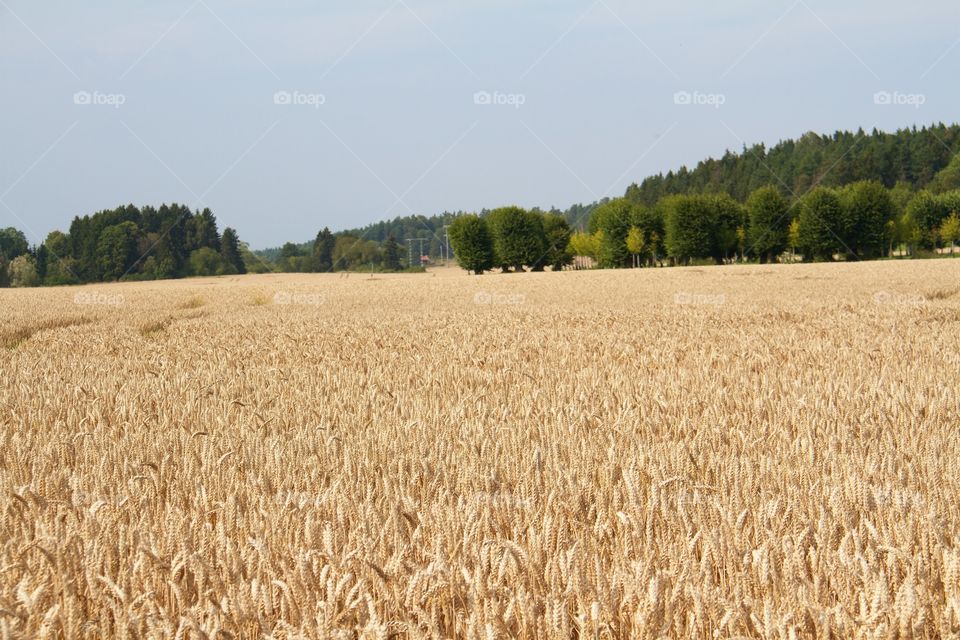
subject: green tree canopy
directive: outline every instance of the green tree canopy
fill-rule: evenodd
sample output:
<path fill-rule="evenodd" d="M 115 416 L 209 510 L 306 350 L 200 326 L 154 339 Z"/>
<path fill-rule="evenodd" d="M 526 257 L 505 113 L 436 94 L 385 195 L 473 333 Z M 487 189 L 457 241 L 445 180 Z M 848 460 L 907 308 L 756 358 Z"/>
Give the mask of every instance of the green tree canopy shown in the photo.
<path fill-rule="evenodd" d="M 390 271 L 398 271 L 402 270 L 400 246 L 394 236 L 390 235 L 384 243 L 383 246 L 384 268 Z"/>
<path fill-rule="evenodd" d="M 744 207 L 725 192 L 707 196 L 710 209 L 711 235 L 711 256 L 717 264 L 721 264 L 724 259 L 735 255 L 743 239 L 740 230 L 746 228 L 746 217 Z"/>
<path fill-rule="evenodd" d="M 280 253 L 280 258 L 290 258 L 301 257 L 305 255 L 302 249 L 296 244 L 292 242 L 287 242 L 282 246 Z"/>
<path fill-rule="evenodd" d="M 906 213 L 917 226 L 920 232 L 920 243 L 927 248 L 931 248 L 935 242 L 935 231 L 948 214 L 942 199 L 935 196 L 926 189 L 917 193 L 907 206 Z"/>
<path fill-rule="evenodd" d="M 774 261 L 787 247 L 790 221 L 790 206 L 786 199 L 775 186 L 765 186 L 754 191 L 747 200 L 746 207 L 749 223 L 747 238 L 750 253 L 759 256 L 761 263 Z"/>
<path fill-rule="evenodd" d="M 220 238 L 217 228 L 217 222 L 215 217 L 209 208 L 205 208 L 203 211 L 196 215 L 190 216 L 186 219 L 186 246 L 188 251 L 192 251 L 197 249 L 207 247 L 219 252 L 220 248 Z"/>
<path fill-rule="evenodd" d="M 100 279 L 109 281 L 120 279 L 132 269 L 138 257 L 137 251 L 139 231 L 138 226 L 129 220 L 106 228 L 99 237 L 97 247 L 96 258 L 100 271 Z"/>
<path fill-rule="evenodd" d="M 626 245 L 626 238 L 633 223 L 635 205 L 625 198 L 619 198 L 607 202 L 594 209 L 589 222 L 589 228 L 592 233 L 601 231 L 599 255 L 599 265 L 603 268 L 615 268 L 626 267 L 631 264 L 630 255 Z"/>
<path fill-rule="evenodd" d="M 927 187 L 934 193 L 942 193 L 947 191 L 960 189 L 960 156 L 955 156 L 946 167 L 941 170 L 934 178 Z"/>
<path fill-rule="evenodd" d="M 880 131 L 840 131 L 830 134 L 807 133 L 797 139 L 784 140 L 772 147 L 761 144 L 745 147 L 738 152 L 729 151 L 721 157 L 704 159 L 694 167 L 682 167 L 664 174 L 653 175 L 629 187 L 626 192 L 631 201 L 650 207 L 669 195 L 726 192 L 738 201 L 745 201 L 754 190 L 770 183 L 784 184 L 787 192 L 802 194 L 816 184 L 827 187 L 839 187 L 855 181 L 874 180 L 892 188 L 899 180 L 919 189 L 929 185 L 939 191 L 960 188 L 960 184 L 954 184 L 960 162 L 954 159 L 960 146 L 960 125 L 939 125 L 907 128 L 891 133 Z M 937 184 L 930 184 L 937 177 Z"/>
<path fill-rule="evenodd" d="M 326 226 L 318 234 L 313 244 L 313 248 L 312 252 L 314 260 L 314 267 L 312 270 L 316 272 L 329 272 L 333 270 L 333 253 L 336 240 L 333 233 Z"/>
<path fill-rule="evenodd" d="M 837 237 L 831 226 L 837 224 L 841 213 L 841 204 L 837 193 L 833 190 L 821 187 L 817 187 L 805 196 L 800 206 L 799 225 L 799 248 L 804 254 L 805 260 L 820 259 L 832 259 L 833 254 L 840 249 L 839 242 Z"/>
<path fill-rule="evenodd" d="M 228 271 L 238 274 L 245 274 L 247 271 L 245 263 L 240 251 L 240 246 L 239 239 L 235 230 L 229 227 L 226 227 L 220 240 L 220 252 Z"/>
<path fill-rule="evenodd" d="M 26 254 L 29 250 L 29 245 L 23 232 L 12 227 L 0 229 L 0 252 L 10 261 L 22 255 Z"/>
<path fill-rule="evenodd" d="M 626 240 L 626 245 L 627 249 L 634 261 L 633 267 L 639 266 L 640 255 L 644 252 L 646 243 L 643 231 L 638 226 L 631 226 L 628 232 Z"/>
<path fill-rule="evenodd" d="M 943 221 L 939 230 L 940 236 L 943 242 L 953 248 L 960 239 L 960 217 L 955 213 L 951 213 L 951 215 Z"/>
<path fill-rule="evenodd" d="M 73 219 L 68 235 L 58 232 L 49 235 L 44 245 L 47 253 L 46 266 L 42 273 L 45 284 L 63 284 L 75 282 L 89 282 L 125 276 L 136 278 L 169 278 L 193 274 L 188 258 L 197 248 L 209 248 L 216 252 L 222 251 L 221 240 L 213 213 L 208 209 L 195 213 L 187 207 L 175 203 L 157 208 L 147 206 L 140 209 L 130 204 Z M 135 245 L 133 263 L 125 263 L 131 237 Z M 123 261 L 126 267 L 118 272 L 118 267 Z M 232 246 L 225 250 L 231 254 Z M 119 233 L 118 226 L 126 231 Z"/>
<path fill-rule="evenodd" d="M 227 271 L 228 266 L 219 252 L 209 247 L 203 247 L 194 251 L 190 254 L 189 261 L 192 273 L 197 276 L 211 276 L 224 275 Z"/>
<path fill-rule="evenodd" d="M 723 241 L 717 237 L 717 210 L 710 196 L 698 195 L 687 196 L 673 196 L 666 199 L 664 203 L 666 235 L 665 243 L 668 254 L 682 263 L 686 263 L 692 258 L 712 258 Z"/>
<path fill-rule="evenodd" d="M 894 203 L 888 190 L 876 181 L 861 181 L 846 186 L 841 193 L 841 212 L 834 231 L 839 237 L 841 245 L 851 258 L 876 257 L 883 255 L 887 243 L 885 230 L 887 222 L 895 220 Z"/>
<path fill-rule="evenodd" d="M 573 260 L 568 248 L 572 233 L 569 224 L 563 216 L 552 213 L 544 213 L 542 221 L 547 246 L 545 255 L 542 261 L 544 265 L 548 265 L 555 271 L 560 271 Z"/>
<path fill-rule="evenodd" d="M 598 260 L 603 232 L 598 230 L 595 234 L 591 234 L 584 232 L 576 232 L 572 234 L 568 246 L 569 251 L 576 256 L 588 257 L 594 260 Z"/>
<path fill-rule="evenodd" d="M 488 216 L 491 234 L 494 242 L 494 253 L 498 265 L 520 271 L 526 266 L 534 267 L 542 261 L 547 253 L 547 242 L 542 219 L 540 215 L 515 206 L 494 209 Z"/>
<path fill-rule="evenodd" d="M 37 287 L 40 283 L 40 279 L 37 272 L 34 259 L 28 254 L 23 254 L 12 260 L 8 267 L 10 286 L 17 287 Z"/>
<path fill-rule="evenodd" d="M 470 214 L 457 217 L 451 223 L 448 231 L 450 240 L 456 260 L 461 267 L 468 271 L 478 275 L 494 267 L 494 244 L 487 220 L 479 216 Z"/>
<path fill-rule="evenodd" d="M 373 267 L 379 265 L 382 259 L 379 245 L 374 241 L 349 235 L 341 235 L 336 238 L 333 251 L 333 270 L 343 269 L 347 270 L 364 266 L 369 266 Z"/>

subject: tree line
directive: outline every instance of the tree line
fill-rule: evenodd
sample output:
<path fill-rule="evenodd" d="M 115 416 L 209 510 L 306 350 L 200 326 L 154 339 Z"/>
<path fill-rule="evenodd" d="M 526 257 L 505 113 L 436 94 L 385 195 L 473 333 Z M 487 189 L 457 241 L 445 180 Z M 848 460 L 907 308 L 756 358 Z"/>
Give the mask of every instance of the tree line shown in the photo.
<path fill-rule="evenodd" d="M 444 229 L 460 212 L 452 213 L 447 212 L 434 216 L 414 215 L 394 218 L 393 220 L 374 223 L 364 227 L 333 232 L 335 236 L 372 243 L 366 246 L 360 245 L 355 249 L 361 254 L 351 256 L 337 255 L 343 258 L 340 262 L 356 262 L 356 258 L 374 260 L 371 251 L 373 246 L 382 247 L 391 236 L 396 242 L 406 247 L 409 240 L 418 252 L 422 246 L 425 255 L 437 257 L 443 255 L 445 236 Z M 258 256 L 272 263 L 276 263 L 281 270 L 288 268 L 296 269 L 305 266 L 296 262 L 282 263 L 283 258 L 296 257 L 306 257 L 313 253 L 315 239 L 306 242 L 298 243 L 289 242 L 279 247 L 255 251 Z M 343 243 L 342 254 L 349 254 L 348 243 Z"/>
<path fill-rule="evenodd" d="M 542 271 L 549 266 L 559 270 L 573 259 L 567 249 L 571 235 L 571 228 L 562 214 L 533 210 L 528 211 L 515 206 L 475 214 L 444 214 L 444 223 L 434 234 L 433 241 L 446 243 L 448 232 L 450 247 L 460 247 L 460 260 L 471 260 L 471 270 L 483 271 L 495 266 L 505 270 L 526 270 Z M 422 247 L 425 252 L 430 243 L 426 239 L 408 238 L 413 242 L 405 246 L 389 230 L 389 223 L 378 223 L 376 229 L 388 233 L 381 242 L 365 236 L 375 228 L 335 234 L 325 227 L 311 244 L 301 245 L 287 243 L 278 250 L 273 261 L 278 270 L 288 272 L 324 272 L 368 269 L 382 271 L 396 271 L 419 268 Z M 460 239 L 482 226 L 483 248 L 473 251 Z M 442 248 L 432 255 L 444 255 Z"/>
<path fill-rule="evenodd" d="M 812 260 L 843 253 L 849 257 L 875 256 L 876 238 L 866 240 L 868 247 L 854 247 L 858 242 L 849 238 L 859 232 L 837 222 L 822 231 L 834 239 L 816 242 L 812 214 L 806 215 L 806 232 L 792 246 L 780 227 L 762 233 L 763 215 L 750 222 L 749 216 L 729 225 L 738 214 L 724 194 L 744 209 L 751 195 L 772 184 L 787 202 L 786 221 L 799 231 L 800 195 L 820 187 L 838 190 L 859 182 L 877 182 L 890 191 L 896 214 L 886 220 L 885 239 L 925 251 L 942 241 L 938 227 L 943 218 L 937 207 L 913 217 L 923 238 L 909 237 L 916 227 L 903 218 L 904 202 L 923 190 L 935 198 L 960 187 L 960 159 L 953 153 L 960 145 L 960 126 L 938 124 L 930 127 L 903 129 L 895 133 L 839 131 L 829 136 L 809 133 L 796 140 L 784 140 L 768 150 L 763 143 L 701 162 L 693 169 L 683 168 L 630 185 L 621 199 L 574 205 L 562 211 L 533 209 L 532 213 L 562 217 L 571 228 L 579 228 L 589 220 L 588 232 L 574 234 L 566 252 L 605 266 L 624 266 L 703 259 L 728 260 L 736 253 L 743 259 L 772 260 L 785 246 Z M 444 254 L 443 244 L 454 222 L 467 214 L 446 212 L 436 216 L 406 216 L 335 234 L 343 237 L 341 259 L 333 261 L 344 268 L 382 268 L 384 260 L 377 252 L 391 236 L 402 244 L 410 238 L 418 253 L 421 246 L 434 259 Z M 283 270 L 311 270 L 311 243 L 260 252 Z M 694 235 L 711 234 L 713 245 L 707 252 Z M 671 210 L 672 231 L 670 252 L 667 247 L 667 212 Z M 843 231 L 837 233 L 849 248 L 839 243 L 830 230 L 836 227 Z M 488 220 L 493 212 L 485 209 L 475 215 Z M 767 195 L 766 207 L 780 206 Z M 488 225 L 487 236 L 495 237 L 498 231 Z M 525 268 L 540 269 L 540 264 L 527 264 Z M 673 201 L 671 196 L 692 196 Z M 479 256 L 494 251 L 482 248 Z M 605 238 L 595 233 L 603 227 Z M 801 246 L 801 240 L 811 245 L 809 249 Z"/>
<path fill-rule="evenodd" d="M 930 251 L 957 242 L 956 221 L 960 206 L 960 190 L 937 195 L 925 190 L 914 193 L 902 183 L 890 189 L 875 181 L 858 181 L 838 188 L 816 187 L 801 197 L 787 197 L 777 186 L 769 185 L 756 189 L 741 203 L 728 194 L 702 194 L 667 196 L 651 208 L 624 199 L 620 205 L 632 227 L 638 229 L 650 247 L 644 253 L 654 259 L 658 253 L 683 265 L 694 259 L 712 260 L 718 264 L 728 261 L 756 260 L 762 263 L 795 256 L 805 261 L 840 259 L 870 259 L 892 256 L 898 250 L 903 255 L 913 255 L 917 250 Z M 594 231 L 603 234 L 598 260 L 601 266 L 627 266 L 624 254 L 630 252 L 622 226 L 625 219 L 609 212 L 590 223 Z"/>
<path fill-rule="evenodd" d="M 449 254 L 451 246 L 469 271 L 561 269 L 571 263 L 615 267 L 688 263 L 692 261 L 861 259 L 926 252 L 955 244 L 960 183 L 960 125 L 940 125 L 889 132 L 837 132 L 831 136 L 809 133 L 796 140 L 784 140 L 768 150 L 761 144 L 699 163 L 696 167 L 653 176 L 629 187 L 622 198 L 574 205 L 565 210 L 510 207 L 470 214 L 459 212 L 401 217 L 338 233 L 325 228 L 311 241 L 252 253 L 229 227 L 220 233 L 211 210 L 194 211 L 178 204 L 139 208 L 129 205 L 74 219 L 67 233 L 54 231 L 39 246 L 31 246 L 21 231 L 0 228 L 0 286 L 54 285 L 113 280 L 148 279 L 270 271 L 320 272 L 363 269 L 393 271 L 419 267 L 421 253 L 435 259 Z"/>
<path fill-rule="evenodd" d="M 858 181 L 877 181 L 889 189 L 902 182 L 917 190 L 925 188 L 937 193 L 960 188 L 960 158 L 955 156 L 960 143 L 960 125 L 945 125 L 941 123 L 930 127 L 902 129 L 890 134 L 875 129 L 869 134 L 861 130 L 855 132 L 839 131 L 831 135 L 808 133 L 795 140 L 787 139 L 768 149 L 762 144 L 744 147 L 740 153 L 729 151 L 719 158 L 708 158 L 691 169 L 683 167 L 676 171 L 655 175 L 629 187 L 625 195 L 629 200 L 651 207 L 667 196 L 700 193 L 725 193 L 742 202 L 753 192 L 768 184 L 775 184 L 787 193 L 802 194 L 817 186 L 838 188 Z"/>
<path fill-rule="evenodd" d="M 259 257 L 264 260 L 268 260 L 272 269 L 280 272 L 317 273 L 358 270 L 399 271 L 409 268 L 406 252 L 394 236 L 390 235 L 382 242 L 345 232 L 334 233 L 325 227 L 318 234 L 312 243 L 298 244 L 288 242 L 276 251 L 259 252 Z"/>
<path fill-rule="evenodd" d="M 105 281 L 159 279 L 246 273 L 250 252 L 240 240 L 235 230 L 229 227 L 220 232 L 214 215 L 210 210 L 192 211 L 186 206 L 171 204 L 157 208 L 128 205 L 74 218 L 68 232 L 53 231 L 38 246 L 30 246 L 23 232 L 13 228 L 0 230 L 0 286 L 66 285 Z"/>
<path fill-rule="evenodd" d="M 458 264 L 476 274 L 495 268 L 541 270 L 545 264 L 562 269 L 574 255 L 589 258 L 591 266 L 617 268 L 711 261 L 717 264 L 748 261 L 756 262 L 873 259 L 897 255 L 911 256 L 960 243 L 960 189 L 937 194 L 925 190 L 915 193 L 901 184 L 889 190 L 877 181 L 860 181 L 837 188 L 815 187 L 802 197 L 789 198 L 774 184 L 757 188 L 741 203 L 728 194 L 695 194 L 666 196 L 650 208 L 625 197 L 604 202 L 593 210 L 586 229 L 571 234 L 565 225 L 567 243 L 562 250 L 557 244 L 544 244 L 546 219 L 514 207 L 496 210 L 487 216 L 461 216 L 450 228 Z M 564 256 L 555 262 L 541 256 Z"/>
<path fill-rule="evenodd" d="M 449 229 L 456 219 L 466 215 L 462 210 L 432 216 L 412 215 L 375 223 L 359 228 L 332 233 L 333 250 L 319 250 L 326 245 L 318 244 L 320 236 L 312 242 L 300 243 L 289 242 L 280 247 L 256 251 L 257 256 L 271 263 L 280 272 L 316 272 L 354 270 L 394 271 L 419 268 L 421 255 L 433 260 L 451 257 L 451 243 L 448 238 Z M 561 217 L 568 222 L 585 219 L 589 212 L 597 204 L 587 205 L 575 205 L 564 212 L 552 207 L 547 213 L 538 208 L 532 209 L 534 213 Z M 485 217 L 492 212 L 484 208 L 478 215 Z M 326 228 L 321 234 L 331 234 Z"/>
<path fill-rule="evenodd" d="M 569 248 L 572 235 L 570 226 L 564 216 L 512 206 L 496 209 L 484 215 L 468 214 L 457 217 L 450 226 L 449 235 L 457 261 L 466 270 L 479 274 L 496 267 L 504 271 L 522 271 L 528 268 L 533 271 L 544 271 L 547 266 L 559 271 L 573 260 Z"/>

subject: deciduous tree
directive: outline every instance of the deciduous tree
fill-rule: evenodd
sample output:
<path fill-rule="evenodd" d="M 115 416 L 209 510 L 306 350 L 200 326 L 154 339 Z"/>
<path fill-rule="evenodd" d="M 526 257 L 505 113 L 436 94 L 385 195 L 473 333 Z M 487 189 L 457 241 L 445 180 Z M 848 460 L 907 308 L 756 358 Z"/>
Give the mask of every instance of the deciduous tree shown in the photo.
<path fill-rule="evenodd" d="M 492 269 L 494 265 L 494 243 L 486 220 L 476 215 L 469 214 L 459 216 L 450 224 L 448 232 L 455 257 L 459 265 L 467 271 L 479 275 L 488 270 Z"/>
<path fill-rule="evenodd" d="M 563 216 L 552 213 L 545 213 L 543 217 L 543 226 L 547 247 L 544 264 L 551 266 L 552 270 L 559 271 L 572 262 L 572 256 L 568 249 L 571 237 L 571 228 Z"/>
<path fill-rule="evenodd" d="M 535 267 L 547 253 L 547 243 L 541 216 L 518 207 L 512 206 L 493 210 L 488 217 L 490 231 L 493 237 L 495 258 L 498 265 L 522 272 L 525 266 Z"/>
<path fill-rule="evenodd" d="M 840 201 L 835 191 L 821 187 L 817 187 L 805 196 L 800 206 L 798 237 L 798 243 L 806 261 L 817 259 L 832 259 L 834 253 L 839 250 L 839 242 L 831 226 L 837 224 L 841 211 Z"/>
<path fill-rule="evenodd" d="M 644 250 L 645 246 L 645 240 L 643 232 L 639 227 L 633 226 L 629 230 L 626 239 L 626 246 L 633 259 L 633 267 L 636 268 L 640 262 L 640 257 Z"/>
<path fill-rule="evenodd" d="M 772 262 L 784 251 L 788 244 L 788 235 L 790 222 L 788 201 L 775 186 L 766 186 L 754 191 L 747 200 L 746 207 L 749 223 L 747 237 L 748 252 L 759 257 L 761 263 Z"/>
<path fill-rule="evenodd" d="M 10 284 L 13 287 L 34 287 L 40 285 L 40 280 L 37 274 L 35 263 L 33 258 L 27 254 L 22 254 L 11 261 L 8 268 Z"/>

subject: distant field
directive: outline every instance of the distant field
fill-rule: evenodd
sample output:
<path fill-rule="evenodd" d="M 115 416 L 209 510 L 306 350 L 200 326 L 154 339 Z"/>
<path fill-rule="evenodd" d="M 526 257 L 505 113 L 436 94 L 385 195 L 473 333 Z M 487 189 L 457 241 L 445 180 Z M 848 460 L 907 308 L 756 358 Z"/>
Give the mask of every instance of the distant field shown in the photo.
<path fill-rule="evenodd" d="M 516 637 L 957 637 L 960 618 L 960 259 L 850 264 L 745 266 L 469 276 L 452 269 L 425 275 L 278 275 L 0 292 L 0 636 L 77 638 Z"/>

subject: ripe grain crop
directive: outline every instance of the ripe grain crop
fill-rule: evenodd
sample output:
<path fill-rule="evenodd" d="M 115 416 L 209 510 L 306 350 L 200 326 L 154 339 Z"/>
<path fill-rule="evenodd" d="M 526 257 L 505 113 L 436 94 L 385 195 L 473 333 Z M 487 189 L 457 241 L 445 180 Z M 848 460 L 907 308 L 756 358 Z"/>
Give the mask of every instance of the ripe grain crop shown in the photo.
<path fill-rule="evenodd" d="M 456 272 L 390 276 L 275 275 L 0 292 L 0 638 L 287 638 L 956 637 L 960 632 L 960 275 L 960 260 L 860 264 L 763 266 L 469 276 Z"/>

